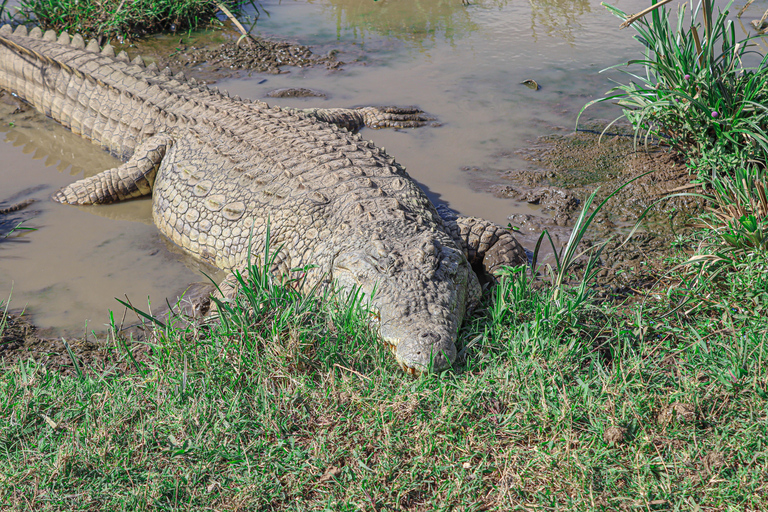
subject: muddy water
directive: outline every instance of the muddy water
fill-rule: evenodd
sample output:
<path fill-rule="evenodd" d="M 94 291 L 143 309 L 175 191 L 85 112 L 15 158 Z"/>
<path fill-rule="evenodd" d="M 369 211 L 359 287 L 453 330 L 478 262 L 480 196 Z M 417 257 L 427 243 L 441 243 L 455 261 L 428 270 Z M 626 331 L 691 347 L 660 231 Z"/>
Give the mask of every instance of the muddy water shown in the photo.
<path fill-rule="evenodd" d="M 259 19 L 254 32 L 314 46 L 317 54 L 338 49 L 342 70 L 284 68 L 287 74 L 253 76 L 220 82 L 219 86 L 241 96 L 263 99 L 270 90 L 285 87 L 306 87 L 327 93 L 327 98 L 268 100 L 285 106 L 417 105 L 437 117 L 442 126 L 403 131 L 366 129 L 362 135 L 387 148 L 427 190 L 431 198 L 465 214 L 485 217 L 504 224 L 509 214 L 535 211 L 535 207 L 492 196 L 487 190 L 500 181 L 499 170 L 530 166 L 514 153 L 538 136 L 572 129 L 580 106 L 609 88 L 608 76 L 596 73 L 602 68 L 636 56 L 639 47 L 596 0 L 483 0 L 466 7 L 458 0 L 381 0 L 377 2 L 353 0 L 267 1 L 260 3 L 270 14 Z M 32 113 L 12 114 L 13 106 L 1 105 L 0 152 L 2 175 L 0 201 L 38 199 L 25 213 L 26 225 L 39 229 L 0 243 L 0 299 L 13 292 L 13 308 L 25 307 L 36 324 L 53 332 L 82 332 L 85 325 L 98 329 L 107 321 L 107 310 L 123 311 L 113 298 L 128 295 L 135 304 L 146 305 L 148 296 L 155 307 L 180 291 L 190 282 L 204 279 L 197 264 L 181 256 L 151 225 L 150 204 L 146 199 L 107 207 L 73 208 L 48 202 L 49 195 L 62 185 L 118 164 L 114 159 L 50 121 Z M 648 5 L 645 0 L 621 0 L 614 5 L 633 13 Z M 542 87 L 536 92 L 519 83 L 534 78 Z M 611 117 L 616 110 L 595 109 L 589 116 Z"/>
<path fill-rule="evenodd" d="M 6 142 L 1 146 L 3 178 L 0 201 L 11 198 L 15 201 L 34 198 L 34 203 L 16 215 L 27 226 L 37 229 L 0 242 L 0 297 L 7 299 L 12 292 L 12 309 L 25 308 L 38 326 L 51 329 L 51 333 L 83 334 L 85 328 L 101 330 L 108 319 L 108 311 L 122 309 L 113 297 L 125 298 L 126 293 L 134 305 L 146 308 L 148 296 L 156 307 L 183 290 L 187 284 L 202 277 L 193 264 L 185 265 L 179 252 L 163 239 L 151 223 L 151 202 L 135 201 L 108 207 L 63 207 L 48 200 L 51 193 L 79 177 L 91 175 L 99 170 L 117 166 L 119 162 L 51 121 L 35 113 L 11 114 L 12 109 L 3 104 L 0 109 L 4 121 L 0 133 Z M 122 315 L 119 311 L 116 321 L 120 323 Z"/>

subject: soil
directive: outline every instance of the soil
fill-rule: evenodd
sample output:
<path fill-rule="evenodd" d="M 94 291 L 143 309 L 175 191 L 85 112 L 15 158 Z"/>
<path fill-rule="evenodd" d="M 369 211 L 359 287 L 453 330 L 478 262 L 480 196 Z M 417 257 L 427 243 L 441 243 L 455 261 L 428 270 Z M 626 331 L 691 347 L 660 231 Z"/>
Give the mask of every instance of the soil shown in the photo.
<path fill-rule="evenodd" d="M 672 232 L 681 227 L 685 220 L 702 208 L 703 201 L 700 197 L 685 195 L 659 201 L 670 194 L 701 192 L 690 184 L 690 174 L 683 159 L 666 146 L 655 144 L 636 144 L 634 137 L 619 133 L 601 137 L 599 130 L 584 130 L 565 135 L 555 135 L 543 137 L 519 153 L 533 164 L 532 168 L 501 171 L 502 178 L 511 183 L 492 186 L 490 191 L 496 195 L 542 205 L 544 212 L 551 212 L 551 218 L 547 219 L 518 216 L 511 217 L 512 224 L 530 228 L 535 224 L 538 231 L 547 224 L 554 226 L 568 226 L 575 222 L 581 208 L 581 201 L 598 188 L 596 199 L 598 204 L 623 185 L 629 183 L 606 203 L 597 219 L 596 234 L 602 237 L 619 228 L 631 225 L 647 209 L 645 229 L 661 235 Z M 675 212 L 674 219 L 669 219 L 670 212 Z"/>
<path fill-rule="evenodd" d="M 690 183 L 691 177 L 683 159 L 668 147 L 656 142 L 636 143 L 630 127 L 615 127 L 609 135 L 602 135 L 602 123 L 598 121 L 582 130 L 564 135 L 553 135 L 540 138 L 525 149 L 518 152 L 531 164 L 524 169 L 497 169 L 498 182 L 486 185 L 486 190 L 496 195 L 541 206 L 546 216 L 519 214 L 509 215 L 510 226 L 518 232 L 522 242 L 529 247 L 535 246 L 541 233 L 546 229 L 557 248 L 563 247 L 567 243 L 586 197 L 597 190 L 594 205 L 599 204 L 623 185 L 629 183 L 607 201 L 591 225 L 583 243 L 585 247 L 607 242 L 600 261 L 600 268 L 595 284 L 598 298 L 615 301 L 635 300 L 656 283 L 667 267 L 665 262 L 676 239 L 691 229 L 688 221 L 706 206 L 700 189 Z M 540 251 L 539 262 L 554 264 L 551 246 L 545 238 Z M 625 243 L 626 238 L 643 213 L 644 217 L 635 234 Z M 585 260 L 585 256 L 576 268 L 576 277 Z"/>
<path fill-rule="evenodd" d="M 235 78 L 252 72 L 276 74 L 289 73 L 283 67 L 300 67 L 324 66 L 330 70 L 340 70 L 345 63 L 337 60 L 337 50 L 332 50 L 323 56 L 313 53 L 310 47 L 286 41 L 274 41 L 260 37 L 244 38 L 229 23 L 225 23 L 224 29 L 187 36 L 177 37 L 167 36 L 135 41 L 129 44 L 117 45 L 115 51 L 126 50 L 132 59 L 137 55 L 141 55 L 147 64 L 156 63 L 161 69 L 168 66 L 175 72 L 183 71 L 187 77 L 193 77 L 199 81 L 209 84 L 225 78 Z"/>
<path fill-rule="evenodd" d="M 280 88 L 267 93 L 267 97 L 278 98 L 292 98 L 315 97 L 320 97 L 324 98 L 328 96 L 324 93 L 304 88 Z"/>

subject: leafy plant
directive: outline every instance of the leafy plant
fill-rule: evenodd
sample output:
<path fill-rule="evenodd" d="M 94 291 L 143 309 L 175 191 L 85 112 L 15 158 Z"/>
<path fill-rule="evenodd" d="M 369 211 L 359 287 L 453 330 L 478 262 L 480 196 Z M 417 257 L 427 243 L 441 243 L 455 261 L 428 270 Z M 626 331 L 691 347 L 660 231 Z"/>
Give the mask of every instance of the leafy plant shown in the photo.
<path fill-rule="evenodd" d="M 768 252 L 768 200 L 766 193 L 768 178 L 763 167 L 754 165 L 737 169 L 733 177 L 716 175 L 711 181 L 714 192 L 714 202 L 717 206 L 703 216 L 706 226 L 718 234 L 722 247 L 717 252 L 721 258 L 736 258 L 749 251 Z"/>
<path fill-rule="evenodd" d="M 704 0 L 695 7 L 691 4 L 690 16 L 686 19 L 687 3 L 678 9 L 676 25 L 672 20 L 670 11 L 663 7 L 653 10 L 648 19 L 642 18 L 632 25 L 638 33 L 635 37 L 645 48 L 644 58 L 630 61 L 607 69 L 642 66 L 644 73 L 639 74 L 627 69 L 619 69 L 630 77 L 629 84 L 619 84 L 605 96 L 587 104 L 580 114 L 592 104 L 614 100 L 625 109 L 623 114 L 634 126 L 638 137 L 641 133 L 662 138 L 677 150 L 692 158 L 700 168 L 725 167 L 732 169 L 744 160 L 764 159 L 768 152 L 768 62 L 765 57 L 755 69 L 742 67 L 742 58 L 749 53 L 751 37 L 737 39 L 734 23 L 727 19 L 729 3 L 724 12 L 713 13 L 714 0 Z M 618 8 L 606 6 L 614 15 L 626 20 L 628 16 Z"/>

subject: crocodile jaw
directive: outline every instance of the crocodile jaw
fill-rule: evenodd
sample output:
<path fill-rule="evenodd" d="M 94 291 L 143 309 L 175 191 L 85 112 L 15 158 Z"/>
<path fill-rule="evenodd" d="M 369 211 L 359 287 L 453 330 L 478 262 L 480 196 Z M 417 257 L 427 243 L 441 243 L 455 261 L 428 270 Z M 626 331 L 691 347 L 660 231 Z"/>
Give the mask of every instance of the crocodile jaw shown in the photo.
<path fill-rule="evenodd" d="M 381 337 L 393 354 L 402 370 L 413 375 L 417 375 L 429 370 L 438 371 L 451 367 L 456 358 L 456 332 L 451 332 L 447 329 L 439 329 L 425 323 L 423 329 L 404 337 L 394 336 L 383 326 L 381 330 Z"/>

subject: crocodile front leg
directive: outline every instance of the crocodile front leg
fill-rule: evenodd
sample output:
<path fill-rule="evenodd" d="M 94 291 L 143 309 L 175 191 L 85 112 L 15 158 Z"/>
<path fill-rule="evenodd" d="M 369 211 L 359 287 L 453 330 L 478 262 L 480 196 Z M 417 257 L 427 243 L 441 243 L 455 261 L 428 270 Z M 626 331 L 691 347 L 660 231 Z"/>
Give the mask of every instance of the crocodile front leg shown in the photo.
<path fill-rule="evenodd" d="M 76 205 L 105 204 L 150 194 L 158 167 L 167 150 L 173 145 L 174 139 L 168 134 L 157 134 L 138 146 L 129 161 L 119 167 L 107 170 L 91 177 L 79 180 L 63 188 L 53 195 L 52 199 L 57 202 Z"/>
<path fill-rule="evenodd" d="M 289 109 L 307 114 L 320 120 L 346 129 L 351 132 L 355 132 L 364 127 L 375 128 L 413 128 L 422 126 L 435 119 L 416 107 L 402 107 L 388 106 L 384 107 L 362 107 L 353 109 L 341 108 L 327 108 Z"/>
<path fill-rule="evenodd" d="M 496 271 L 503 266 L 517 266 L 527 264 L 528 260 L 524 249 L 510 231 L 488 220 L 472 217 L 468 217 L 444 215 L 443 211 L 439 211 L 444 217 L 444 222 L 450 234 L 467 251 L 467 259 L 476 271 L 480 270 L 488 277 L 492 279 Z"/>

